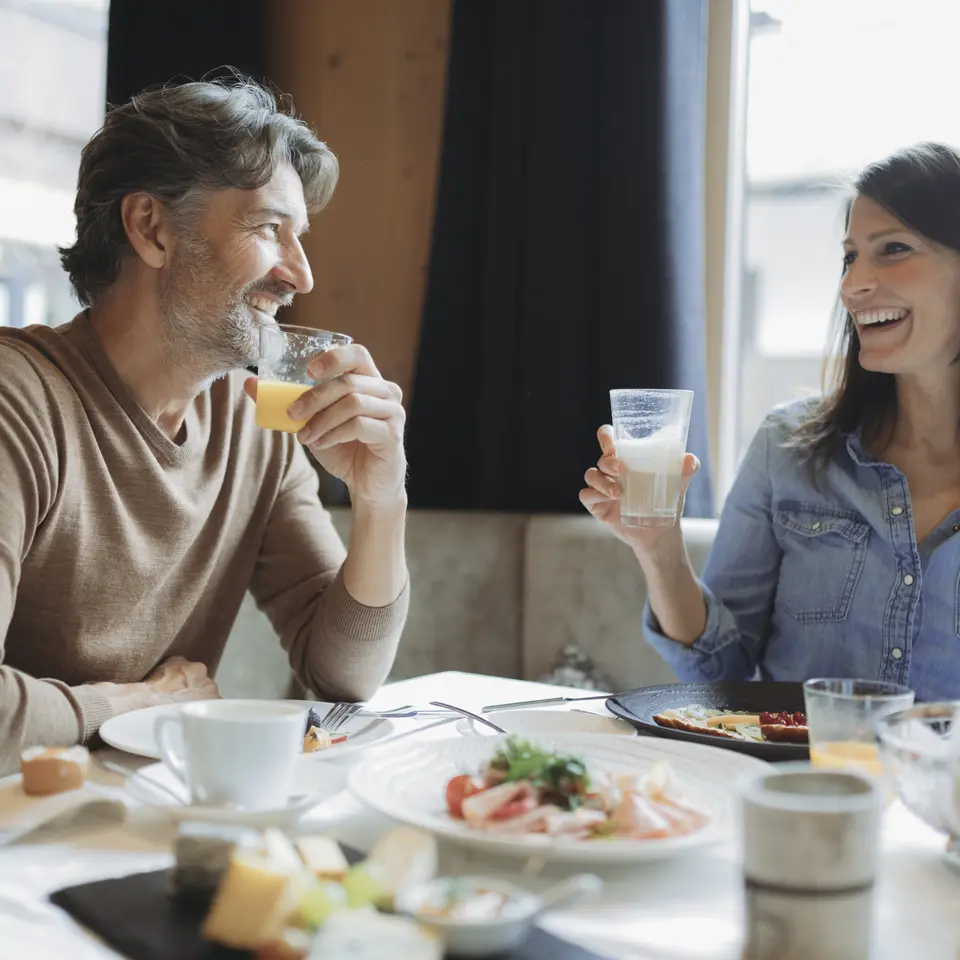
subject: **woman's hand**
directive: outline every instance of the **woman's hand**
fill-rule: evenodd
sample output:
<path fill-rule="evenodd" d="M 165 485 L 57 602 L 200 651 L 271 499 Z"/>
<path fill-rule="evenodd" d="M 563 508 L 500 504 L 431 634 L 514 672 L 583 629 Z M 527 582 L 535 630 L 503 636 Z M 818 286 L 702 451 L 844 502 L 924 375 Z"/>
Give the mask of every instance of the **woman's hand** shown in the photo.
<path fill-rule="evenodd" d="M 622 525 L 620 517 L 620 489 L 619 478 L 627 469 L 616 456 L 613 429 L 606 424 L 597 431 L 601 454 L 596 466 L 588 469 L 585 475 L 586 487 L 580 491 L 579 497 L 581 502 L 591 515 L 605 525 L 621 540 L 643 555 L 651 556 L 664 541 L 676 542 L 681 537 L 679 519 L 682 513 L 686 491 L 693 476 L 698 472 L 700 465 L 694 454 L 686 453 L 683 461 L 676 524 L 672 526 L 633 527 Z"/>

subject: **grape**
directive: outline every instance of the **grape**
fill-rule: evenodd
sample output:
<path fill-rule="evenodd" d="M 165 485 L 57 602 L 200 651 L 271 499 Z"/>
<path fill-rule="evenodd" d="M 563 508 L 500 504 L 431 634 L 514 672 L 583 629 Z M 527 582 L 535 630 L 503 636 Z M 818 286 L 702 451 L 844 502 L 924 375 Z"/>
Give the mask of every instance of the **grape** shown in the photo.
<path fill-rule="evenodd" d="M 295 914 L 295 921 L 300 925 L 310 928 L 316 928 L 322 925 L 329 916 L 336 911 L 347 907 L 348 903 L 346 891 L 339 883 L 327 881 L 314 884 L 305 892 L 301 899 Z"/>
<path fill-rule="evenodd" d="M 342 886 L 346 893 L 347 904 L 351 909 L 375 904 L 382 899 L 385 892 L 378 871 L 371 865 L 360 863 L 349 868 L 342 882 Z"/>

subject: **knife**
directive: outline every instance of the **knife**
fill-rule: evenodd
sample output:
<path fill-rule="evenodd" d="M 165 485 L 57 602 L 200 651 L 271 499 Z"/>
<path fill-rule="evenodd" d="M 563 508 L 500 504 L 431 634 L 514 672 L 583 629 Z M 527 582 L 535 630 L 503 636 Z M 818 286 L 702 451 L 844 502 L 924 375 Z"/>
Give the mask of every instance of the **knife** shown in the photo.
<path fill-rule="evenodd" d="M 487 705 L 481 708 L 482 713 L 493 712 L 510 709 L 516 709 L 534 706 L 541 706 L 575 702 L 614 698 L 618 694 L 606 693 L 588 696 L 578 697 L 570 697 L 566 696 Z"/>

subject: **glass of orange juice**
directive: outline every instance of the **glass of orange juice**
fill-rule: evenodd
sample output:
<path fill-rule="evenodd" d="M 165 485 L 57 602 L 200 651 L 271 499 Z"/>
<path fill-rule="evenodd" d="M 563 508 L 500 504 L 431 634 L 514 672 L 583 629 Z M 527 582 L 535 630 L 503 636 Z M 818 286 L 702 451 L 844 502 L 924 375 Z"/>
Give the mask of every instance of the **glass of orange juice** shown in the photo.
<path fill-rule="evenodd" d="M 344 334 L 291 325 L 263 324 L 260 328 L 260 355 L 258 363 L 256 422 L 262 428 L 297 433 L 305 424 L 307 420 L 295 420 L 288 415 L 288 409 L 300 396 L 316 383 L 307 370 L 309 362 L 318 353 L 352 343 L 352 338 Z"/>
<path fill-rule="evenodd" d="M 809 734 L 811 765 L 836 769 L 857 769 L 884 779 L 884 768 L 880 755 L 876 725 L 879 718 L 911 708 L 915 693 L 907 687 L 888 682 L 853 679 L 818 679 L 807 680 L 804 684 L 805 709 Z"/>

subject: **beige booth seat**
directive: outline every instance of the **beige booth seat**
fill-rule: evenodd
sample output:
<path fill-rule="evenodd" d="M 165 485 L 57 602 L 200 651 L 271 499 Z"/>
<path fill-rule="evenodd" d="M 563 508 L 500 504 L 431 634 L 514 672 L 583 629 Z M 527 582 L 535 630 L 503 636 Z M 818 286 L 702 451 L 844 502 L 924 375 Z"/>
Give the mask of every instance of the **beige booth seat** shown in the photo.
<path fill-rule="evenodd" d="M 411 613 L 392 677 L 396 679 L 444 670 L 459 670 L 534 680 L 548 670 L 559 648 L 573 642 L 594 659 L 600 669 L 624 688 L 674 680 L 673 672 L 641 638 L 641 615 L 645 594 L 643 576 L 628 549 L 588 516 L 503 514 L 415 510 L 410 513 L 407 544 L 412 583 Z M 247 596 L 216 676 L 226 696 L 282 697 L 292 692 L 290 669 L 269 624 Z M 696 571 L 701 570 L 716 530 L 715 520 L 683 519 L 683 530 Z M 349 510 L 336 508 L 333 515 L 342 536 L 348 534 Z"/>

